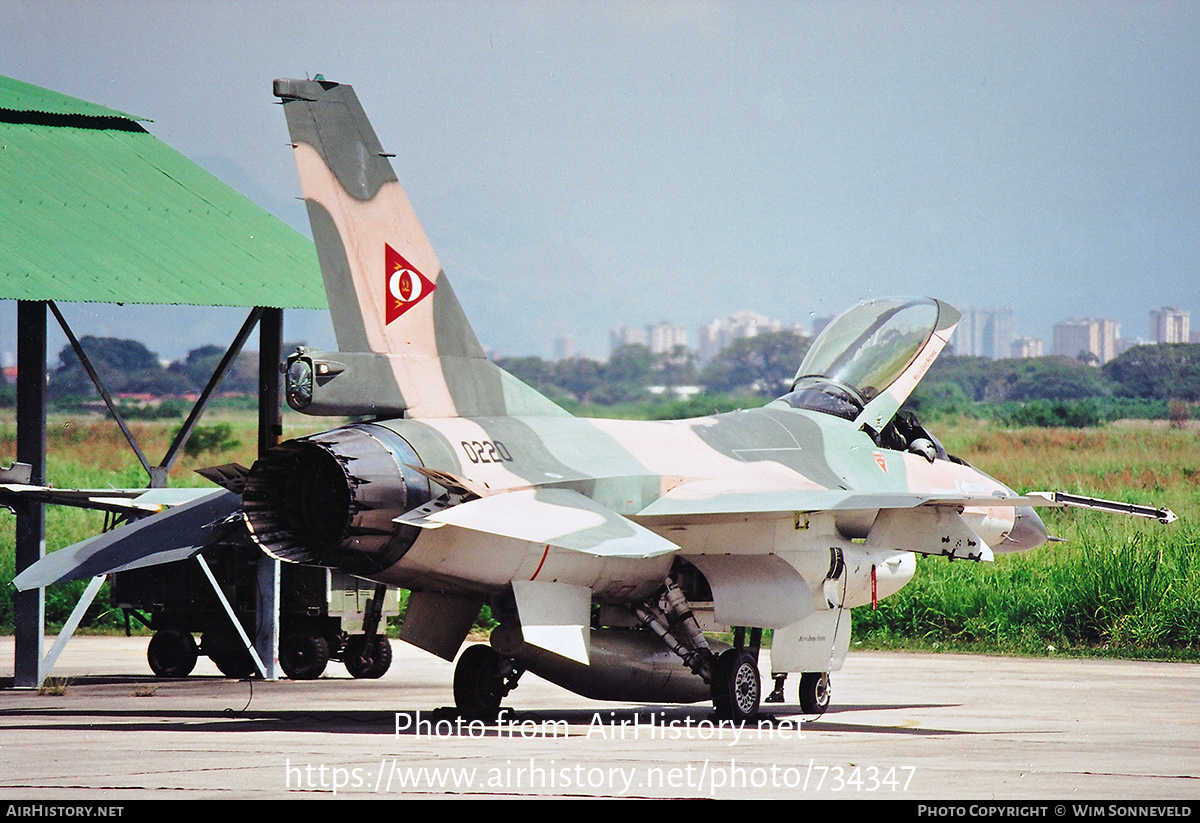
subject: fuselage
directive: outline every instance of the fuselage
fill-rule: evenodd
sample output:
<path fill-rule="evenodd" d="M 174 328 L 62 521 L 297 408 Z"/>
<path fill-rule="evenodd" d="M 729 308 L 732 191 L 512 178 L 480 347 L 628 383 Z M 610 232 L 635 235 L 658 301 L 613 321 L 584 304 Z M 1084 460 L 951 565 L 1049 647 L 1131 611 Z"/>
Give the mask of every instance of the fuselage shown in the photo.
<path fill-rule="evenodd" d="M 878 511 L 871 508 L 800 507 L 791 502 L 795 492 L 806 492 L 813 501 L 837 501 L 862 493 L 927 494 L 938 496 L 1012 495 L 1007 487 L 967 465 L 881 448 L 864 432 L 836 416 L 774 403 L 762 408 L 678 421 L 627 421 L 560 416 L 386 420 L 351 427 L 393 453 L 396 436 L 412 450 L 408 456 L 392 454 L 399 474 L 415 456 L 424 470 L 455 478 L 479 494 L 489 496 L 524 489 L 570 489 L 677 544 L 680 555 L 779 555 L 815 583 L 823 578 L 831 547 L 860 551 Z M 672 554 L 640 558 L 600 556 L 526 539 L 454 528 L 421 528 L 395 561 L 364 576 L 403 587 L 491 594 L 518 579 L 566 583 L 589 587 L 598 601 L 636 601 L 658 588 L 674 561 Z M 964 513 L 986 543 L 998 543 L 1013 526 L 1013 508 L 997 507 Z M 440 493 L 435 483 L 428 496 Z"/>

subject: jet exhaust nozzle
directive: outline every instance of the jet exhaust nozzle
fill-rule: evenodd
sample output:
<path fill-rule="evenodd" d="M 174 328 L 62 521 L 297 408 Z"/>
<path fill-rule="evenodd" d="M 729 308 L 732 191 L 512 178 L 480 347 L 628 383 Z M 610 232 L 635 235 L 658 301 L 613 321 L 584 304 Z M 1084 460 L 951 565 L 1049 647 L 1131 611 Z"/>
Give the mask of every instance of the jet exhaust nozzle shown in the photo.
<path fill-rule="evenodd" d="M 281 560 L 332 567 L 358 574 L 376 573 L 394 565 L 413 544 L 421 530 L 392 522 L 396 517 L 431 500 L 428 480 L 408 466 L 421 464 L 419 458 L 408 443 L 392 431 L 365 423 L 289 441 L 272 449 L 255 463 L 245 481 L 242 504 L 243 515 L 252 538 L 266 553 Z"/>

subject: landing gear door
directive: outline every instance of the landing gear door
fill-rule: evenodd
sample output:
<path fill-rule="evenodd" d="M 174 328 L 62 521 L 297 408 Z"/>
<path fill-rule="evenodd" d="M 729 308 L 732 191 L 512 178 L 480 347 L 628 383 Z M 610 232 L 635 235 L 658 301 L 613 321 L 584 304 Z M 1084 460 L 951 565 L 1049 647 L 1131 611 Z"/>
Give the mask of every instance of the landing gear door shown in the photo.
<path fill-rule="evenodd" d="M 842 669 L 851 637 L 851 613 L 849 609 L 819 609 L 802 620 L 777 630 L 773 634 L 770 656 L 771 671 L 775 673 L 794 672 L 828 672 Z"/>

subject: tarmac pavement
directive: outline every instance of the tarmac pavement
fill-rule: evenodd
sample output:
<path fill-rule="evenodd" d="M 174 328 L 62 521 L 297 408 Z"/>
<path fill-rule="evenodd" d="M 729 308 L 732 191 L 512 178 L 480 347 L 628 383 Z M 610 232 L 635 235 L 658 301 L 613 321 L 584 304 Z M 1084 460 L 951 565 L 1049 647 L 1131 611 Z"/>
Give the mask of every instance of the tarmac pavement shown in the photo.
<path fill-rule="evenodd" d="M 789 678 L 786 704 L 762 707 L 772 720 L 743 730 L 715 725 L 709 706 L 642 706 L 588 701 L 526 673 L 499 723 L 468 722 L 451 711 L 453 665 L 395 640 L 393 667 L 379 680 L 354 680 L 336 662 L 316 681 L 231 681 L 202 657 L 191 677 L 164 680 L 151 675 L 144 655 L 148 637 L 82 637 L 72 638 L 51 677 L 66 687 L 58 694 L 12 689 L 13 639 L 0 637 L 0 796 L 10 800 L 265 799 L 428 797 L 834 798 L 924 800 L 1180 800 L 1200 797 L 1200 665 L 851 651 L 844 670 L 833 674 L 833 706 L 822 718 L 805 717 L 795 703 L 799 677 Z"/>

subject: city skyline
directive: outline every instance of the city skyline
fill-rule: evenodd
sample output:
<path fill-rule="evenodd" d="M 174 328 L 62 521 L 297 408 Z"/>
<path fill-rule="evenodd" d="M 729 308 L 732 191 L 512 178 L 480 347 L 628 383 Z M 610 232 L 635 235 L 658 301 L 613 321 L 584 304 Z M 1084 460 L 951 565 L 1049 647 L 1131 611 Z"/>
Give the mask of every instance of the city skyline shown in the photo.
<path fill-rule="evenodd" d="M 1134 345 L 1187 342 L 1200 343 L 1200 334 L 1190 331 L 1190 311 L 1168 306 L 1149 311 L 1149 333 L 1147 337 L 1122 335 L 1123 326 L 1110 318 L 1066 318 L 1054 323 L 1048 347 L 1045 338 L 1013 335 L 1013 312 L 1007 307 L 965 309 L 949 344 L 950 350 L 955 356 L 977 356 L 992 359 L 1019 359 L 1053 355 L 1077 359 L 1080 354 L 1089 353 L 1102 365 Z M 698 326 L 695 346 L 676 339 L 673 345 L 683 345 L 697 353 L 701 364 L 708 362 L 718 352 L 737 339 L 777 331 L 790 330 L 801 336 L 814 337 L 832 317 L 810 318 L 812 326 L 806 329 L 801 323 L 790 324 L 747 310 L 741 310 Z M 610 330 L 610 355 L 618 346 L 633 343 L 644 345 L 655 354 L 667 352 L 671 346 L 652 345 L 652 329 L 670 328 L 685 333 L 683 326 L 661 321 L 646 327 L 627 326 Z"/>
<path fill-rule="evenodd" d="M 957 307 L 1010 305 L 1015 336 L 1046 338 L 1062 316 L 1106 317 L 1140 334 L 1150 309 L 1194 302 L 1200 246 L 1200 110 L 1193 102 L 1200 79 L 1200 5 L 1162 0 L 1133 3 L 935 0 L 922 3 L 607 2 L 281 3 L 16 0 L 0 5 L 0 73 L 144 118 L 149 132 L 304 234 L 309 232 L 283 118 L 270 92 L 273 78 L 323 75 L 357 90 L 482 343 L 505 355 L 548 354 L 553 336 L 573 334 L 576 351 L 603 354 L 609 328 L 668 320 L 689 330 L 742 308 L 807 326 L 871 296 L 930 295 Z M 73 304 L 62 308 L 80 334 L 144 330 L 151 348 L 171 360 L 200 344 L 232 337 L 245 311 Z M 285 317 L 287 339 L 331 347 L 328 319 L 317 313 Z M 0 338 L 13 340 L 11 312 L 0 318 Z"/>

